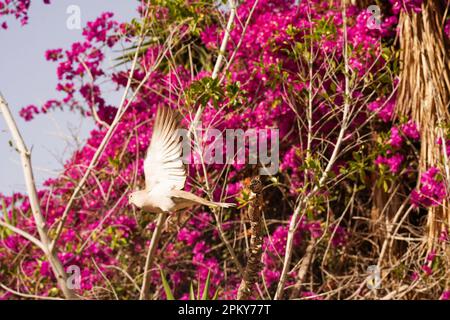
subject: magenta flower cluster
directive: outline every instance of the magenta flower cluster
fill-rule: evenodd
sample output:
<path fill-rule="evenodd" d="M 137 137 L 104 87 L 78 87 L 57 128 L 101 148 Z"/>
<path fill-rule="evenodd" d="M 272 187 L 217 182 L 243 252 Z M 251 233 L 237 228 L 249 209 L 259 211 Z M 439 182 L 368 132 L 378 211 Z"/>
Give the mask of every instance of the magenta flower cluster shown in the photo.
<path fill-rule="evenodd" d="M 7 29 L 8 25 L 6 21 L 2 21 L 2 18 L 8 16 L 14 16 L 23 25 L 27 24 L 29 19 L 28 14 L 28 10 L 30 6 L 31 0 L 2 0 L 0 3 L 0 29 Z M 50 4 L 50 0 L 41 0 L 46 4 Z"/>
<path fill-rule="evenodd" d="M 420 185 L 418 190 L 414 190 L 411 194 L 411 202 L 416 206 L 422 206 L 427 207 L 440 205 L 447 196 L 447 190 L 440 171 L 438 168 L 432 167 L 422 174 L 420 180 Z"/>

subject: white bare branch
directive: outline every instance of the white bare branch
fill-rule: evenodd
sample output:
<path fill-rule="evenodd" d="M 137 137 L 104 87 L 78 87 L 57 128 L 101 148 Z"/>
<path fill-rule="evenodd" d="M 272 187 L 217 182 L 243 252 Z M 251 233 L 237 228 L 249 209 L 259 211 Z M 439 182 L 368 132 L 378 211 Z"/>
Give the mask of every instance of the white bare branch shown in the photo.
<path fill-rule="evenodd" d="M 67 299 L 77 299 L 77 297 L 73 291 L 67 285 L 67 276 L 63 266 L 55 250 L 50 250 L 51 241 L 47 233 L 46 223 L 42 214 L 34 178 L 31 162 L 31 155 L 26 146 L 10 110 L 6 101 L 0 92 L 0 109 L 13 138 L 16 147 L 20 154 L 22 166 L 25 178 L 26 187 L 33 216 L 40 239 L 40 243 L 39 247 L 43 250 L 46 256 L 49 261 L 60 288 Z M 25 236 L 22 232 L 18 234 Z M 26 237 L 31 241 L 32 238 Z M 35 240 L 33 243 L 37 244 Z"/>

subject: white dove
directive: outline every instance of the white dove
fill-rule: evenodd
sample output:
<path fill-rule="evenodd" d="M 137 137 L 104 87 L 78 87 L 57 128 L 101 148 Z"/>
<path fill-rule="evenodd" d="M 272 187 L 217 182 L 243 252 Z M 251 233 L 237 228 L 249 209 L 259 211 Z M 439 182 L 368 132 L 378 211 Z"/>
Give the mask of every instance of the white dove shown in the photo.
<path fill-rule="evenodd" d="M 144 211 L 156 213 L 158 214 L 154 231 L 149 246 L 146 259 L 140 299 L 147 299 L 149 294 L 150 282 L 150 275 L 149 271 L 154 259 L 160 236 L 165 222 L 167 218 L 168 213 L 191 207 L 198 204 L 213 207 L 230 207 L 235 205 L 231 203 L 226 203 L 212 202 L 188 192 L 181 190 L 184 188 L 186 180 L 186 173 L 184 165 L 181 159 L 182 152 L 181 137 L 178 133 L 179 127 L 178 120 L 171 108 L 163 107 L 165 108 L 158 109 L 153 130 L 153 135 L 144 163 L 145 189 L 133 192 L 129 197 L 129 203 L 133 204 Z"/>
<path fill-rule="evenodd" d="M 158 109 L 156 117 L 151 141 L 144 163 L 145 189 L 133 192 L 129 197 L 129 203 L 133 204 L 147 212 L 160 213 L 166 213 L 173 212 L 199 204 L 211 207 L 221 207 L 226 208 L 236 205 L 232 203 L 211 202 L 192 193 L 183 190 L 186 180 L 186 173 L 184 165 L 181 159 L 182 149 L 180 135 L 178 134 L 179 126 L 178 120 L 173 110 L 167 107 Z"/>

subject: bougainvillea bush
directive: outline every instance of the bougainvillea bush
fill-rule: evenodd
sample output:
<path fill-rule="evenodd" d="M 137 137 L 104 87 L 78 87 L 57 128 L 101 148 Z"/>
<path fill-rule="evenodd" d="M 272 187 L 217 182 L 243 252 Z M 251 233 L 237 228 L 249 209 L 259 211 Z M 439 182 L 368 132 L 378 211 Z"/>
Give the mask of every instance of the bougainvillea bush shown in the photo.
<path fill-rule="evenodd" d="M 441 168 L 433 167 L 420 171 L 417 151 L 421 143 L 419 129 L 413 120 L 394 116 L 399 81 L 398 24 L 400 12 L 420 12 L 422 1 L 392 1 L 381 6 L 382 15 L 378 25 L 366 5 L 342 1 L 322 1 L 250 0 L 238 1 L 230 30 L 226 31 L 232 7 L 214 1 L 154 0 L 129 3 L 136 7 L 141 18 L 128 22 L 118 22 L 108 11 L 84 26 L 83 40 L 65 48 L 49 48 L 44 57 L 54 65 L 58 76 L 55 95 L 42 105 L 25 105 L 19 114 L 29 122 L 58 108 L 94 118 L 96 124 L 84 145 L 71 156 L 58 178 L 48 179 L 38 193 L 49 237 L 56 240 L 57 254 L 65 268 L 77 266 L 82 275 L 75 291 L 83 299 L 137 299 L 140 295 L 147 249 L 155 226 L 155 215 L 142 212 L 128 204 L 128 193 L 144 185 L 142 164 L 151 136 L 156 110 L 163 106 L 177 109 L 183 117 L 182 125 L 187 128 L 195 122 L 205 133 L 209 129 L 258 129 L 277 128 L 279 132 L 279 171 L 273 175 L 263 175 L 263 234 L 261 266 L 252 299 L 369 299 L 387 296 L 412 299 L 449 297 L 448 269 L 448 225 L 444 226 L 430 249 L 425 245 L 427 209 L 441 206 L 448 195 L 446 175 Z M 171 214 L 164 227 L 150 275 L 150 298 L 165 299 L 168 292 L 163 285 L 166 280 L 175 299 L 189 299 L 191 286 L 202 289 L 207 280 L 218 299 L 235 299 L 249 252 L 250 231 L 248 212 L 251 181 L 258 172 L 256 165 L 239 163 L 211 164 L 194 162 L 188 165 L 187 189 L 207 198 L 237 203 L 237 207 L 216 211 L 203 207 Z M 50 264 L 41 248 L 6 227 L 0 227 L 0 297 L 7 300 L 28 297 L 63 297 Z M 27 194 L 1 195 L 2 220 L 38 237 Z M 27 21 L 29 1 L 0 1 L 0 19 L 13 14 L 23 23 Z M 367 284 L 369 266 L 378 266 L 382 283 L 373 291 Z M 111 84 L 125 97 L 114 104 L 108 103 L 105 83 Z M 105 56 L 115 54 L 118 68 L 105 68 Z M 199 137 L 196 143 L 204 147 L 216 143 Z M 450 145 L 445 141 L 436 141 L 445 147 L 450 157 Z"/>

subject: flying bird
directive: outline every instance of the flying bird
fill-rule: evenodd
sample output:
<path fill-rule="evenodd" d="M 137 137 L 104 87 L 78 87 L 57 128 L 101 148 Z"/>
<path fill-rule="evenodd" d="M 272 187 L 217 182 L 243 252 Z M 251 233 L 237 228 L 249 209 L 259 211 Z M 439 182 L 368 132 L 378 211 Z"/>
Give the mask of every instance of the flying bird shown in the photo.
<path fill-rule="evenodd" d="M 151 141 L 144 163 L 145 189 L 133 192 L 129 197 L 129 203 L 133 204 L 147 212 L 160 213 L 165 213 L 174 212 L 197 205 L 205 205 L 211 207 L 220 207 L 227 208 L 236 205 L 232 203 L 213 202 L 200 197 L 192 193 L 183 190 L 187 178 L 185 167 L 181 159 L 182 151 L 181 136 L 177 133 L 180 128 L 178 118 L 173 110 L 167 107 L 158 108 Z"/>
<path fill-rule="evenodd" d="M 140 299 L 148 299 L 150 283 L 150 275 L 149 271 L 153 262 L 161 233 L 169 213 L 174 212 L 197 205 L 205 205 L 211 207 L 230 207 L 235 205 L 230 203 L 213 202 L 200 197 L 192 193 L 183 190 L 186 182 L 186 171 L 183 163 L 181 159 L 182 151 L 181 137 L 178 133 L 179 127 L 179 122 L 173 110 L 167 107 L 158 109 L 153 129 L 153 133 L 151 141 L 144 163 L 145 189 L 133 192 L 129 195 L 129 203 L 134 205 L 143 210 L 148 212 L 157 213 L 156 223 L 149 246 L 145 264 Z"/>

